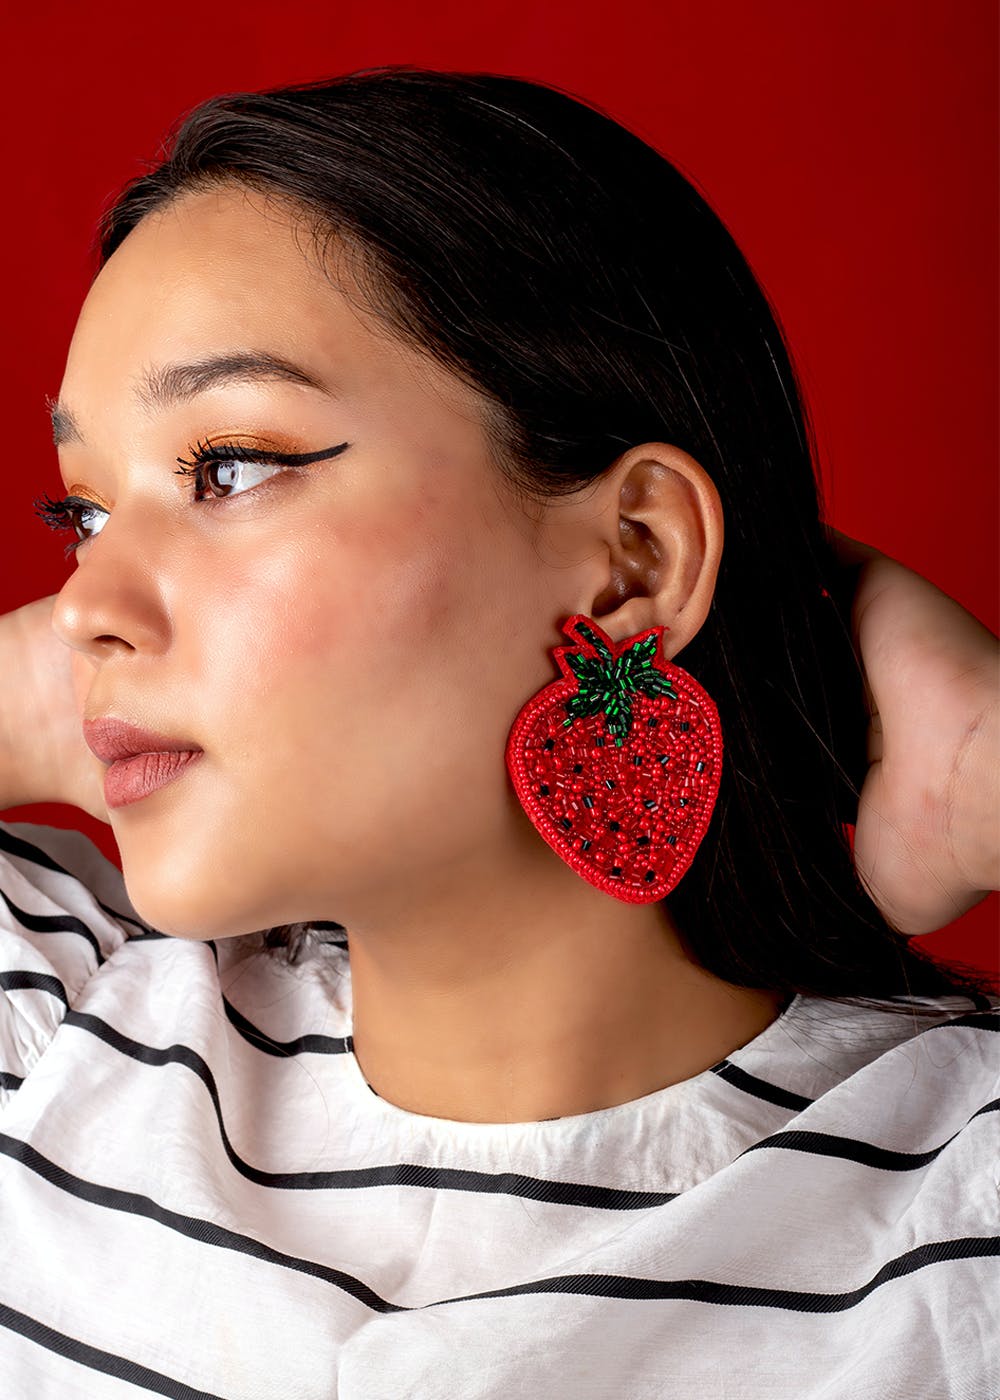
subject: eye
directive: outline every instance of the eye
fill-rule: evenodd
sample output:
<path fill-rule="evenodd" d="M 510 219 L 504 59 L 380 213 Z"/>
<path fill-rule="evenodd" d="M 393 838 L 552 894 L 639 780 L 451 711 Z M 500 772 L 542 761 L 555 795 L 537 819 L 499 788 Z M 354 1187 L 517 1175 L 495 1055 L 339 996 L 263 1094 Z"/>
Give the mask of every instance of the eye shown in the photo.
<path fill-rule="evenodd" d="M 242 483 L 243 469 L 268 468 L 288 468 L 297 469 L 339 454 L 351 444 L 345 442 L 332 448 L 310 453 L 284 453 L 246 447 L 233 443 L 222 442 L 210 445 L 199 442 L 189 450 L 192 460 L 177 458 L 180 468 L 176 474 L 192 476 L 194 480 L 194 499 L 199 502 L 205 501 L 210 505 L 242 492 L 234 492 L 235 484 Z M 205 496 L 205 484 L 212 485 L 208 473 L 220 472 L 219 495 Z"/>
<path fill-rule="evenodd" d="M 247 489 L 259 482 L 251 481 L 248 485 L 243 479 L 248 470 L 251 477 L 258 471 L 280 470 L 280 465 L 272 461 L 220 455 L 219 449 L 215 449 L 214 455 L 196 456 L 195 464 L 183 466 L 177 474 L 189 475 L 194 478 L 193 495 L 196 502 L 215 499 L 225 499 L 234 494 L 243 494 L 235 488 L 241 486 Z M 206 485 L 212 493 L 218 486 L 218 493 L 206 496 L 205 491 Z"/>

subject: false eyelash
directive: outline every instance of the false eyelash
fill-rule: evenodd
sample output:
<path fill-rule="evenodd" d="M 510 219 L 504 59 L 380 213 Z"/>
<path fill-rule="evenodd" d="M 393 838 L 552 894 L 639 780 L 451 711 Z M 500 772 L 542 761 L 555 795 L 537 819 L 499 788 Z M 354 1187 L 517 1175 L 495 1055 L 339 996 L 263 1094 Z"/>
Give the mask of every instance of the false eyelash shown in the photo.
<path fill-rule="evenodd" d="M 190 462 L 180 456 L 175 459 L 182 466 L 174 474 L 195 476 L 215 460 L 243 460 L 260 464 L 290 465 L 303 459 L 303 454 L 285 454 L 271 452 L 265 449 L 254 449 L 227 442 L 210 445 L 199 440 L 194 446 L 187 449 L 194 461 Z M 320 454 L 304 454 L 309 457 Z"/>
<path fill-rule="evenodd" d="M 238 460 L 261 464 L 294 467 L 302 466 L 330 458 L 340 454 L 350 446 L 350 441 L 311 453 L 285 453 L 264 449 L 255 449 L 228 442 L 211 445 L 198 441 L 194 448 L 187 449 L 195 460 L 191 463 L 180 457 L 174 459 L 183 464 L 181 471 L 175 474 L 193 474 L 197 469 L 217 460 Z"/>
<path fill-rule="evenodd" d="M 77 497 L 68 497 L 57 501 L 46 495 L 33 501 L 34 512 L 49 528 L 57 530 L 73 529 L 75 526 L 74 515 L 77 510 L 100 508 L 93 502 L 89 502 Z M 67 559 L 85 541 L 78 538 L 66 545 L 63 553 Z"/>

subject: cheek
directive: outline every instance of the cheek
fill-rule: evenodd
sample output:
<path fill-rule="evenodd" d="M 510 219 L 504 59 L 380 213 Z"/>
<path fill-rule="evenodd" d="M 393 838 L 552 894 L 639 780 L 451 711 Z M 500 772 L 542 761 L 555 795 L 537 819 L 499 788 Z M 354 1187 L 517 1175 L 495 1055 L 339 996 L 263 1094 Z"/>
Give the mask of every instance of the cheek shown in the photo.
<path fill-rule="evenodd" d="M 336 715 L 339 733 L 361 732 L 406 691 L 415 705 L 437 685 L 449 685 L 446 669 L 458 644 L 456 614 L 467 570 L 416 521 L 347 535 L 325 526 L 310 525 L 291 546 L 226 562 L 224 591 L 206 595 L 191 624 L 202 659 L 193 669 L 207 676 L 206 701 L 212 696 L 238 719 L 237 729 L 273 746 L 301 744 L 301 724 L 316 722 L 320 707 L 326 716 Z"/>
<path fill-rule="evenodd" d="M 517 648 L 525 617 L 538 609 L 528 595 L 533 579 L 518 542 L 502 524 L 464 508 L 457 517 L 425 493 L 407 509 L 373 511 L 348 528 L 328 515 L 303 523 L 279 545 L 226 559 L 224 591 L 217 590 L 192 623 L 201 658 L 188 673 L 202 672 L 208 679 L 199 708 L 236 769 L 249 779 L 254 772 L 271 794 L 296 806 L 304 772 L 325 772 L 328 788 L 342 794 L 368 793 L 376 805 L 382 783 L 412 783 L 422 790 L 433 776 L 444 789 L 478 761 L 495 777 L 496 759 L 525 687 L 518 684 Z"/>
<path fill-rule="evenodd" d="M 470 599 L 470 581 L 476 571 L 475 558 L 461 531 L 452 529 L 428 500 L 349 534 L 327 526 L 308 532 L 295 556 L 273 569 L 268 585 L 273 597 L 286 600 L 270 624 L 278 630 L 274 643 L 306 668 L 326 669 L 342 677 L 346 669 L 375 683 L 397 686 L 405 673 L 441 665 L 455 645 L 464 600 Z"/>

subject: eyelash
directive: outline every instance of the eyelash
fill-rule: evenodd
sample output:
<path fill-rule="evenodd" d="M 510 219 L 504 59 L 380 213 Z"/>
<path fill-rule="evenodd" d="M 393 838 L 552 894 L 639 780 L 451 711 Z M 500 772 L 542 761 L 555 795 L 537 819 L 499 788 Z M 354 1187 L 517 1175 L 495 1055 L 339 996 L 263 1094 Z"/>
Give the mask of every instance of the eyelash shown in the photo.
<path fill-rule="evenodd" d="M 199 494 L 204 488 L 204 477 L 211 465 L 231 461 L 238 461 L 256 465 L 274 465 L 294 468 L 335 455 L 349 447 L 349 442 L 316 453 L 294 454 L 278 453 L 244 447 L 233 443 L 217 443 L 210 446 L 199 441 L 187 450 L 193 460 L 178 457 L 174 459 L 182 465 L 174 474 L 193 476 L 193 501 L 212 507 L 223 504 L 229 497 L 204 497 Z M 103 507 L 79 497 L 70 496 L 56 501 L 46 495 L 34 502 L 35 512 L 50 529 L 61 530 L 77 528 L 76 514 L 92 510 L 103 511 Z M 88 535 L 67 543 L 63 557 L 68 557 L 94 536 Z M 249 494 L 254 488 L 238 495 Z"/>

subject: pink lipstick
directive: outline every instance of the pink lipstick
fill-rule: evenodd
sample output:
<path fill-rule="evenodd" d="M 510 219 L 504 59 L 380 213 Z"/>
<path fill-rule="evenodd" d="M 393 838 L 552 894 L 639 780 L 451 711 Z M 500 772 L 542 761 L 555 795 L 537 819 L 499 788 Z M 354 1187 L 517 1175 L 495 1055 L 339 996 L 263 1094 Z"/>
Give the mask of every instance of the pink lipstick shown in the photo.
<path fill-rule="evenodd" d="M 202 754 L 204 750 L 192 740 L 176 738 L 106 716 L 83 721 L 84 740 L 97 758 L 110 765 L 104 777 L 105 802 L 109 808 L 123 806 L 137 801 L 171 782 Z"/>
<path fill-rule="evenodd" d="M 136 802 L 174 780 L 203 754 L 203 750 L 185 752 L 177 751 L 140 754 L 113 762 L 104 775 L 104 793 L 106 805 L 110 808 L 116 808 Z"/>

